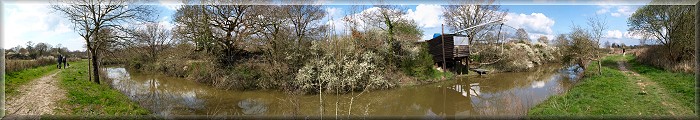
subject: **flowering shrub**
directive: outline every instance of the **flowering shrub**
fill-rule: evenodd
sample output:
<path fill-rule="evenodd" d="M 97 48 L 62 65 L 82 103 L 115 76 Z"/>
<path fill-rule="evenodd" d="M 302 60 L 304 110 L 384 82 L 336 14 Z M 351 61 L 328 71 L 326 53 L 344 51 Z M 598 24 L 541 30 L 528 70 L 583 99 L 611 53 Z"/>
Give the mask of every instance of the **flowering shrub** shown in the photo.
<path fill-rule="evenodd" d="M 336 47 L 322 47 L 328 45 L 321 42 L 314 42 L 311 48 L 311 54 L 313 57 L 300 69 L 296 75 L 294 84 L 299 87 L 301 91 L 308 93 L 317 93 L 321 92 L 332 93 L 342 93 L 367 89 L 381 89 L 394 87 L 396 85 L 385 78 L 385 72 L 384 65 L 382 65 L 383 57 L 370 50 L 358 50 L 356 51 L 354 42 L 339 41 L 344 47 L 334 48 Z"/>

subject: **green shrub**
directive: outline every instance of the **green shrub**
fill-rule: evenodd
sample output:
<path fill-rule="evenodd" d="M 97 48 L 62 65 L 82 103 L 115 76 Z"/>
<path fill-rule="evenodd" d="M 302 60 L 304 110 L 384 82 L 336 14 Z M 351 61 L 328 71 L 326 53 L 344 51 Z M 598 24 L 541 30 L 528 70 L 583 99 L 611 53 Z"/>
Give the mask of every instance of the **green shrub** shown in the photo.
<path fill-rule="evenodd" d="M 436 71 L 438 71 L 433 68 L 433 63 L 432 55 L 429 53 L 427 44 L 424 44 L 419 47 L 419 51 L 417 55 L 414 56 L 410 56 L 403 60 L 402 61 L 400 70 L 401 69 L 403 73 L 410 76 L 419 78 L 422 80 L 431 79 L 429 78 L 434 78 L 433 75 Z"/>

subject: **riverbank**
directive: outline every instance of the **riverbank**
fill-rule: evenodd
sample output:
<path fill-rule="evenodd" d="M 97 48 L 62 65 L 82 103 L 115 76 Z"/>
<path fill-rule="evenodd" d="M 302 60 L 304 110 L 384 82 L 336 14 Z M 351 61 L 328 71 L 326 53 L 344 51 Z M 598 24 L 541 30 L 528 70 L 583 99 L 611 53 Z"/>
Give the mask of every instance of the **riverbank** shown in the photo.
<path fill-rule="evenodd" d="M 60 77 L 60 87 L 67 91 L 66 99 L 59 102 L 60 106 L 57 111 L 59 115 L 77 115 L 81 116 L 102 115 L 146 115 L 151 113 L 147 110 L 142 108 L 136 103 L 128 99 L 129 98 L 116 90 L 110 88 L 108 83 L 96 84 L 88 79 L 88 60 L 82 60 L 77 62 L 71 63 L 71 65 L 68 69 L 64 69 L 59 73 Z"/>
<path fill-rule="evenodd" d="M 624 56 L 617 54 L 605 57 L 602 62 L 602 66 L 603 75 L 597 75 L 597 63 L 593 62 L 589 65 L 589 69 L 585 71 L 585 77 L 572 89 L 561 95 L 551 97 L 547 100 L 528 111 L 528 115 L 538 116 L 541 115 L 624 115 L 635 116 L 639 115 L 650 116 L 680 116 L 693 114 L 692 95 L 693 75 L 685 75 L 678 73 L 665 72 L 659 69 L 634 63 L 630 64 L 625 64 L 629 61 L 634 61 L 631 55 Z M 663 77 L 668 77 L 665 79 L 660 79 Z M 669 93 L 672 97 L 668 97 Z"/>

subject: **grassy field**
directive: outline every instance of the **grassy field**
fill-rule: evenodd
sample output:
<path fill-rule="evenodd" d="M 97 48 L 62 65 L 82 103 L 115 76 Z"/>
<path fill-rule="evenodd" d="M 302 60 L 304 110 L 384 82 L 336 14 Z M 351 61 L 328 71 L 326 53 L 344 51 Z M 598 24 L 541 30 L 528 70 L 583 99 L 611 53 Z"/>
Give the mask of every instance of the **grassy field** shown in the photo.
<path fill-rule="evenodd" d="M 47 65 L 45 66 L 35 68 L 22 70 L 18 71 L 5 73 L 5 93 L 6 97 L 11 97 L 17 94 L 18 92 L 19 87 L 33 80 L 41 77 L 58 69 L 55 65 Z"/>
<path fill-rule="evenodd" d="M 635 61 L 633 56 L 629 55 L 624 58 L 630 65 L 629 69 L 638 73 L 643 76 L 648 78 L 652 80 L 668 90 L 670 95 L 676 99 L 680 100 L 684 106 L 687 106 L 692 109 L 693 106 L 695 106 L 694 99 L 695 95 L 694 87 L 695 83 L 694 74 L 686 73 L 676 73 L 662 70 L 662 69 L 654 67 L 648 65 L 644 65 L 636 62 Z"/>
<path fill-rule="evenodd" d="M 662 104 L 662 101 L 666 101 L 669 103 L 675 103 L 662 95 L 667 92 L 662 88 L 651 85 L 646 87 L 647 93 L 641 94 L 641 88 L 636 83 L 637 80 L 648 80 L 640 76 L 633 76 L 627 73 L 620 71 L 617 66 L 617 61 L 621 61 L 628 60 L 619 55 L 614 55 L 603 58 L 603 75 L 597 75 L 597 63 L 594 62 L 589 65 L 589 69 L 585 71 L 586 77 L 582 78 L 576 86 L 564 94 L 551 97 L 542 103 L 531 109 L 528 114 L 533 116 L 544 115 L 577 115 L 581 116 L 592 115 L 615 115 L 636 116 L 641 115 L 645 116 L 672 115 L 692 114 L 692 106 L 685 106 L 691 109 L 678 109 Z M 682 89 L 686 89 L 669 87 L 669 90 Z M 674 102 L 688 101 L 680 99 Z M 670 78 L 674 80 L 679 78 Z M 694 84 L 686 84 L 691 86 Z"/>
<path fill-rule="evenodd" d="M 106 83 L 98 84 L 88 80 L 88 61 L 85 60 L 73 63 L 71 67 L 62 71 L 59 75 L 61 80 L 61 87 L 67 91 L 66 100 L 61 101 L 62 107 L 57 111 L 62 114 L 71 115 L 82 115 L 80 116 L 89 115 L 145 115 L 151 113 L 147 110 L 142 108 L 136 103 L 130 100 L 118 91 L 110 88 Z"/>

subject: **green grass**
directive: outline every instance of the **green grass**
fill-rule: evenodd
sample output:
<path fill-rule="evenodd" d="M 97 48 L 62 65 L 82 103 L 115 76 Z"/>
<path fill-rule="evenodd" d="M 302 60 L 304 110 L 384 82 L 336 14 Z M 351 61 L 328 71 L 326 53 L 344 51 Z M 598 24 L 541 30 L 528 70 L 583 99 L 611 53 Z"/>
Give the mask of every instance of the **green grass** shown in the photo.
<path fill-rule="evenodd" d="M 58 69 L 54 63 L 53 65 L 49 65 L 35 68 L 27 69 L 14 72 L 10 72 L 5 74 L 5 94 L 7 97 L 11 97 L 17 94 L 18 92 L 19 87 L 33 80 L 41 77 Z"/>
<path fill-rule="evenodd" d="M 597 75 L 597 63 L 593 62 L 590 64 L 585 72 L 585 77 L 581 79 L 577 85 L 562 95 L 553 96 L 528 111 L 528 114 L 533 116 L 544 115 L 641 115 L 668 115 L 669 108 L 662 105 L 659 101 L 664 98 L 652 94 L 657 94 L 652 92 L 648 95 L 639 95 L 640 88 L 632 80 L 636 78 L 631 78 L 627 76 L 622 72 L 617 69 L 615 60 L 621 58 L 617 56 L 609 56 L 603 59 L 603 75 Z"/>
<path fill-rule="evenodd" d="M 88 61 L 83 60 L 72 64 L 72 66 L 60 72 L 61 80 L 60 86 L 67 91 L 66 100 L 61 101 L 62 106 L 58 111 L 64 114 L 73 115 L 145 115 L 150 113 L 149 111 L 140 107 L 137 103 L 133 102 L 118 91 L 110 88 L 107 83 L 97 84 L 88 80 Z"/>
<path fill-rule="evenodd" d="M 695 78 L 694 74 L 687 73 L 677 72 L 664 71 L 663 69 L 647 65 L 641 64 L 635 61 L 633 55 L 629 55 L 624 58 L 629 62 L 630 68 L 627 68 L 638 73 L 643 76 L 648 78 L 666 89 L 672 97 L 681 101 L 683 105 L 688 107 L 692 109 L 693 106 L 695 106 L 694 100 L 695 94 L 694 88 L 695 82 Z"/>

